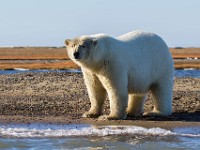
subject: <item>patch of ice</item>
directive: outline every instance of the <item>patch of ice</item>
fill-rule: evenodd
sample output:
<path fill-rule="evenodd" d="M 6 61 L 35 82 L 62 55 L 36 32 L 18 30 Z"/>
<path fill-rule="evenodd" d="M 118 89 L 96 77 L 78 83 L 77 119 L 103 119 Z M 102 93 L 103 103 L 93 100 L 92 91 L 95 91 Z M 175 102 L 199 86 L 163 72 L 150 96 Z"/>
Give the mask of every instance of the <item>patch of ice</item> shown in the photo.
<path fill-rule="evenodd" d="M 30 69 L 20 68 L 14 68 L 14 70 L 21 71 L 28 71 Z"/>

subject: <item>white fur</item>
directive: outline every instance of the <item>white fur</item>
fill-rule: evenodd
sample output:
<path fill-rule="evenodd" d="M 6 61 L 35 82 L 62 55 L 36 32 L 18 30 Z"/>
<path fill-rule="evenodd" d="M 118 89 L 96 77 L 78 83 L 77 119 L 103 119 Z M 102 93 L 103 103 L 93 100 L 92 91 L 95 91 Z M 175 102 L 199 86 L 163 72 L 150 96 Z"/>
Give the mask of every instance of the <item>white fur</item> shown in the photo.
<path fill-rule="evenodd" d="M 126 119 L 126 113 L 138 116 L 139 115 L 143 114 L 143 106 L 145 102 L 147 93 L 151 90 L 154 97 L 154 107 L 153 111 L 148 113 L 148 115 L 170 115 L 172 112 L 172 100 L 173 78 L 173 73 L 174 69 L 173 64 L 173 60 L 166 44 L 160 37 L 154 34 L 141 31 L 137 31 L 128 33 L 117 38 L 116 39 L 103 34 L 79 37 L 80 41 L 87 39 L 97 40 L 97 44 L 88 49 L 89 53 L 87 59 L 84 54 L 80 60 L 75 60 L 72 54 L 75 50 L 71 49 L 67 46 L 68 53 L 71 59 L 76 63 L 81 66 L 84 75 L 85 83 L 87 87 L 91 104 L 91 109 L 82 116 L 87 117 L 96 117 L 101 115 L 103 105 L 107 92 L 110 102 L 110 114 L 107 116 L 101 116 L 101 119 Z M 76 50 L 81 52 L 80 54 L 84 53 L 82 49 L 78 48 Z"/>

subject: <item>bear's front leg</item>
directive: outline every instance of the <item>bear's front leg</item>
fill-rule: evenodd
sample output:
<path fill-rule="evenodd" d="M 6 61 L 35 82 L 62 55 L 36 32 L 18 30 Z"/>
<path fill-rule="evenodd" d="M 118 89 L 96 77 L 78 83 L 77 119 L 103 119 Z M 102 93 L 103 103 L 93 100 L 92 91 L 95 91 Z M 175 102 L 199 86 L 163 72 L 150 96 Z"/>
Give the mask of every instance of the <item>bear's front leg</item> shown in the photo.
<path fill-rule="evenodd" d="M 107 91 L 110 104 L 110 114 L 108 115 L 104 115 L 99 117 L 99 120 L 111 120 L 126 119 L 126 111 L 128 100 L 128 94 L 127 81 L 125 77 L 124 78 L 122 77 L 109 79 L 109 78 L 110 77 L 107 76 L 99 78 L 106 89 L 106 91 Z"/>
<path fill-rule="evenodd" d="M 119 93 L 115 93 L 115 94 L 111 92 L 112 93 L 108 94 L 109 99 L 110 103 L 110 114 L 108 115 L 104 115 L 99 117 L 99 120 L 113 120 L 126 119 L 126 110 L 128 98 L 128 92 L 127 94 L 123 93 L 125 94 Z"/>
<path fill-rule="evenodd" d="M 85 112 L 82 116 L 82 117 L 91 118 L 95 118 L 100 116 L 102 112 L 103 103 L 104 103 L 106 96 L 106 92 L 98 78 L 93 74 L 89 71 L 85 71 L 84 69 L 83 73 L 85 82 L 88 92 L 89 98 L 91 103 L 91 107 L 89 111 Z"/>

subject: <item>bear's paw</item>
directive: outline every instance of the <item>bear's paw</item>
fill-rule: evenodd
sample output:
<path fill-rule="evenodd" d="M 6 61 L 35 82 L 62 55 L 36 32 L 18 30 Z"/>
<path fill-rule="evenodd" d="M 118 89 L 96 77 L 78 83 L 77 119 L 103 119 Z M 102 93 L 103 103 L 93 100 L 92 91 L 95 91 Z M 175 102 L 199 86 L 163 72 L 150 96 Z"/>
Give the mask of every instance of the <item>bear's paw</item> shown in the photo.
<path fill-rule="evenodd" d="M 101 121 L 115 120 L 119 120 L 123 119 L 121 120 L 126 119 L 126 115 L 122 117 L 123 116 L 119 116 L 115 115 L 116 116 L 110 115 L 103 115 L 99 117 L 98 120 Z"/>
<path fill-rule="evenodd" d="M 146 112 L 142 115 L 145 116 L 152 116 L 150 117 L 159 116 L 170 116 L 172 114 L 170 113 L 164 113 L 157 111 L 154 111 L 150 112 Z"/>
<path fill-rule="evenodd" d="M 98 113 L 88 111 L 86 112 L 81 116 L 84 118 L 97 118 L 101 115 Z"/>

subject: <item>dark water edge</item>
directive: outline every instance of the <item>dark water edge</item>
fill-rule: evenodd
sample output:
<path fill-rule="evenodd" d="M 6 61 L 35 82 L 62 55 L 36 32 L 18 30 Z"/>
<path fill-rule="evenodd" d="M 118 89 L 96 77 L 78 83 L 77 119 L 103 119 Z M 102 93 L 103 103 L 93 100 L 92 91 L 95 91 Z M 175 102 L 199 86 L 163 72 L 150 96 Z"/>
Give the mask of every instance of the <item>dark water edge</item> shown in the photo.
<path fill-rule="evenodd" d="M 196 150 L 200 147 L 198 139 L 195 138 L 195 140 L 190 138 L 181 137 L 175 136 L 177 137 L 170 136 L 166 137 L 152 136 L 153 137 L 147 136 L 142 136 L 138 135 L 132 136 L 124 136 L 118 135 L 120 136 L 94 137 L 87 138 L 89 137 L 65 138 L 43 138 L 41 139 L 35 138 L 19 139 L 21 138 L 15 139 L 6 139 L 8 140 L 3 139 L 2 143 L 2 146 L 0 142 L 0 149 L 5 150 L 22 150 L 20 149 L 27 150 L 59 150 L 57 149 L 64 150 L 72 150 L 70 149 L 77 150 L 163 150 L 161 149 L 170 150 L 177 150 L 181 149 L 186 150 Z M 1 137 L 0 140 L 2 140 Z"/>
<path fill-rule="evenodd" d="M 183 70 L 175 70 L 175 77 L 187 77 L 200 78 L 200 70 L 194 70 L 196 69 L 192 70 L 194 69 L 189 70 L 191 69 L 187 69 Z"/>
<path fill-rule="evenodd" d="M 61 72 L 59 73 L 66 72 L 76 72 L 81 73 L 81 70 L 52 70 L 44 69 L 38 70 L 34 70 L 18 69 L 14 69 L 12 70 L 0 70 L 0 74 L 10 74 L 25 73 L 32 72 L 30 73 L 45 72 Z M 175 70 L 175 77 L 187 77 L 200 78 L 200 70 L 190 69 L 180 70 L 176 69 L 178 70 Z"/>

